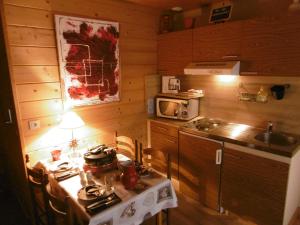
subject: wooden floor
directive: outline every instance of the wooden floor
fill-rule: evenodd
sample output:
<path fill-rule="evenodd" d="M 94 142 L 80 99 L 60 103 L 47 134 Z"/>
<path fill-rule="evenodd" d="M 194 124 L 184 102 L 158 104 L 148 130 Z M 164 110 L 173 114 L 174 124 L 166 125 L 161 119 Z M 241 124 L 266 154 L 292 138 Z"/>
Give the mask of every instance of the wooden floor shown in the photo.
<path fill-rule="evenodd" d="M 183 197 L 182 195 L 178 195 L 178 203 L 179 207 L 171 210 L 171 225 L 180 225 L 184 224 L 188 225 L 255 225 L 254 223 L 248 222 L 243 220 L 236 216 L 231 214 L 229 215 L 221 214 L 213 210 L 209 209 L 189 198 Z"/>
<path fill-rule="evenodd" d="M 234 215 L 229 215 L 221 214 L 213 210 L 209 209 L 189 198 L 186 198 L 181 195 L 177 194 L 178 200 L 178 207 L 170 210 L 170 225 L 257 225 L 250 222 L 245 221 Z M 155 220 L 156 219 L 152 218 L 147 221 L 142 224 L 144 225 L 156 225 Z"/>
<path fill-rule="evenodd" d="M 189 198 L 185 198 L 181 195 L 177 195 L 178 199 L 178 207 L 170 210 L 171 215 L 170 216 L 170 225 L 258 225 L 250 221 L 246 221 L 231 213 L 227 215 L 225 214 L 221 214 L 213 210 L 211 210 L 196 202 Z M 144 225 L 156 225 L 155 220 L 156 219 L 152 218 L 147 221 L 142 224 Z M 300 214 L 296 223 L 290 225 L 300 225 Z"/>

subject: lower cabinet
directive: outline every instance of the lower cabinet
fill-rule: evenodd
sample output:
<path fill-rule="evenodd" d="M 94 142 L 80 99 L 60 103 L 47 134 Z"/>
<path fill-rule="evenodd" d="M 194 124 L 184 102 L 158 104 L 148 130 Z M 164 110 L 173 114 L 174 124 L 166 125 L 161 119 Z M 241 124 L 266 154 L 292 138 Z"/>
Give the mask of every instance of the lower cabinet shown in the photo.
<path fill-rule="evenodd" d="M 171 173 L 172 177 L 178 180 L 178 128 L 167 124 L 154 121 L 150 121 L 150 133 L 151 147 L 156 150 L 152 156 L 152 160 L 151 161 L 152 167 L 161 172 L 166 174 L 167 170 L 166 160 L 167 162 L 166 153 L 170 154 L 171 160 Z"/>
<path fill-rule="evenodd" d="M 287 190 L 287 182 L 289 170 L 289 164 L 287 163 L 250 154 L 240 151 L 228 148 L 225 146 L 223 154 L 221 204 L 223 208 L 239 215 L 254 222 L 259 225 L 283 225 L 283 220 L 286 194 Z"/>
<path fill-rule="evenodd" d="M 179 188 L 181 193 L 199 201 L 204 205 L 212 209 L 219 210 L 219 195 L 220 177 L 221 163 L 222 143 L 208 139 L 202 138 L 198 136 L 183 132 L 179 132 Z"/>
<path fill-rule="evenodd" d="M 184 195 L 192 198 L 202 204 L 217 211 L 221 209 L 227 210 L 236 214 L 246 220 L 252 222 L 257 225 L 288 225 L 293 217 L 299 205 L 300 193 L 300 149 L 292 158 L 277 155 L 234 144 L 220 142 L 186 132 L 182 131 L 178 131 L 178 127 L 154 121 L 150 121 L 150 135 L 152 148 L 158 149 L 165 153 L 170 153 L 172 161 L 172 176 L 179 179 L 179 191 Z M 160 155 L 156 155 L 153 161 L 153 166 L 160 171 L 166 171 L 166 167 L 164 154 Z"/>

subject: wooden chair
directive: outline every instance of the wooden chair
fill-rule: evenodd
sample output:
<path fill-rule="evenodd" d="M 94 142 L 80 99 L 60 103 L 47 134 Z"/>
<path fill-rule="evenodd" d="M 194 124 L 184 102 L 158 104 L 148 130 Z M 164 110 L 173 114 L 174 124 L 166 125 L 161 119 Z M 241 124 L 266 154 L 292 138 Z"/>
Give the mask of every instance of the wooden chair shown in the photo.
<path fill-rule="evenodd" d="M 143 149 L 143 147 L 141 143 L 140 143 L 139 147 L 140 157 L 140 161 L 142 164 L 146 163 L 146 166 L 152 167 L 157 170 L 161 173 L 165 174 L 167 178 L 171 180 L 172 175 L 171 172 L 172 170 L 171 157 L 170 153 L 166 152 L 162 152 L 162 151 L 151 148 L 147 148 Z M 166 209 L 162 211 L 164 214 L 164 218 L 162 219 L 159 217 L 162 215 L 158 214 L 157 217 L 156 224 L 161 224 L 161 219 L 163 223 L 164 224 L 169 225 L 170 223 L 170 209 Z M 159 156 L 160 159 L 166 159 L 164 160 L 158 160 L 154 157 Z"/>
<path fill-rule="evenodd" d="M 154 169 L 163 174 L 169 179 L 171 179 L 172 171 L 172 166 L 171 157 L 170 153 L 155 149 L 151 148 L 143 148 L 142 144 L 140 142 L 139 151 L 140 158 L 139 160 L 141 163 L 146 165 L 146 166 L 154 168 Z"/>
<path fill-rule="evenodd" d="M 118 136 L 117 131 L 115 134 L 115 142 L 117 149 L 117 153 L 120 153 L 134 160 L 139 161 L 139 157 L 138 144 L 137 140 L 133 141 L 132 138 L 125 136 Z"/>
<path fill-rule="evenodd" d="M 51 187 L 47 186 L 46 192 L 49 205 L 49 209 L 50 221 L 49 225 L 74 225 L 74 223 L 73 214 L 69 203 L 70 201 L 70 197 L 68 196 L 63 200 L 60 199 L 51 193 Z"/>
<path fill-rule="evenodd" d="M 48 183 L 48 175 L 46 174 L 45 173 L 43 169 L 31 168 L 29 165 L 29 157 L 27 154 L 26 157 L 27 177 L 32 203 L 32 205 L 35 223 L 37 225 L 49 225 L 49 208 L 46 191 L 46 187 Z"/>

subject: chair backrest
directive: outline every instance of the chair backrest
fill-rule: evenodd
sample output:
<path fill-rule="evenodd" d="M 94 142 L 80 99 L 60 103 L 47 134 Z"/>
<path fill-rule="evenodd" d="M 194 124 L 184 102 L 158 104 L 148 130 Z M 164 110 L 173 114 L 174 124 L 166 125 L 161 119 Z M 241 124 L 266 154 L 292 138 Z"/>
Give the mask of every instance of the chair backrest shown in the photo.
<path fill-rule="evenodd" d="M 118 136 L 117 131 L 115 134 L 115 143 L 117 148 L 117 152 L 122 154 L 134 160 L 138 161 L 139 157 L 138 150 L 138 144 L 137 140 L 133 141 L 132 138 L 125 136 Z"/>
<path fill-rule="evenodd" d="M 46 218 L 48 224 L 50 219 L 48 215 L 49 208 L 47 196 L 46 192 L 46 188 L 48 183 L 48 176 L 44 171 L 44 169 L 40 168 L 34 168 L 30 167 L 29 162 L 29 157 L 30 156 L 26 155 L 26 162 L 27 178 L 32 201 L 33 211 L 35 218 L 36 225 L 37 224 L 45 224 L 45 219 L 44 221 L 41 217 L 45 214 Z M 41 195 L 38 194 L 41 193 Z"/>
<path fill-rule="evenodd" d="M 65 197 L 64 200 L 63 200 L 52 194 L 50 185 L 49 187 L 48 185 L 46 191 L 49 204 L 50 220 L 50 224 L 48 225 L 55 225 L 59 224 L 58 221 L 62 221 L 64 225 L 72 225 L 74 224 L 72 211 L 69 203 L 70 201 L 70 197 L 68 196 Z"/>
<path fill-rule="evenodd" d="M 155 149 L 151 148 L 146 148 L 144 149 L 142 144 L 140 143 L 139 149 L 140 155 L 140 161 L 147 166 L 154 168 L 157 171 L 166 175 L 168 179 L 171 179 L 172 173 L 172 164 L 171 157 L 170 153 Z"/>

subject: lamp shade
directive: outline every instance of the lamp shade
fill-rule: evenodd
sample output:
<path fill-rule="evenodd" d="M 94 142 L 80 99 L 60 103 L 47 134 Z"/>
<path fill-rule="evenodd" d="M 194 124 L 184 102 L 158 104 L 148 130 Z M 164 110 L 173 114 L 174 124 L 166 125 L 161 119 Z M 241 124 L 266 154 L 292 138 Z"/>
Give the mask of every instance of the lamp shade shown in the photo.
<path fill-rule="evenodd" d="M 65 113 L 62 118 L 61 123 L 59 125 L 60 128 L 65 129 L 73 129 L 81 127 L 85 125 L 84 121 L 74 112 L 70 111 L 66 113 Z"/>

